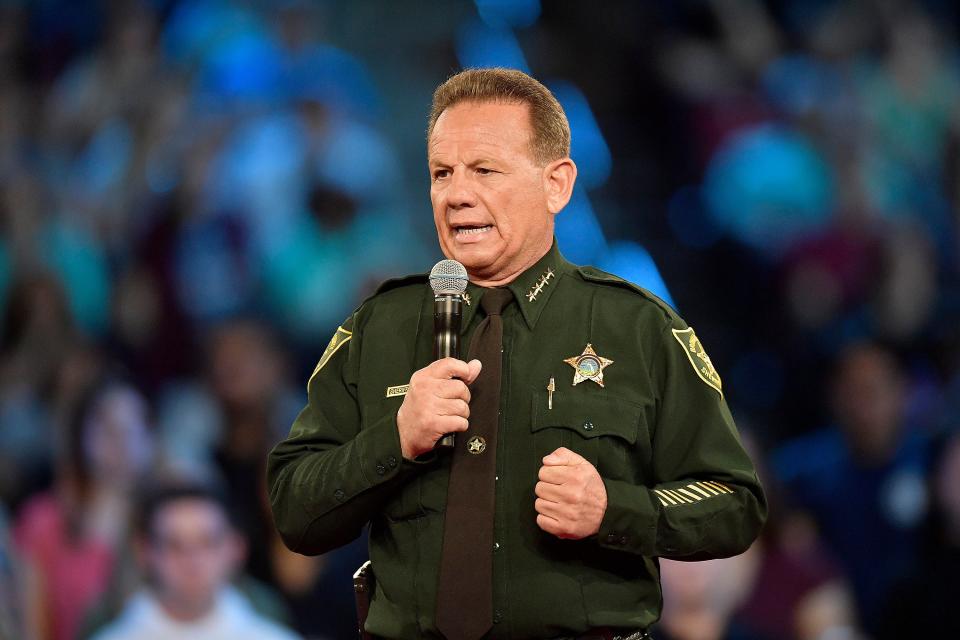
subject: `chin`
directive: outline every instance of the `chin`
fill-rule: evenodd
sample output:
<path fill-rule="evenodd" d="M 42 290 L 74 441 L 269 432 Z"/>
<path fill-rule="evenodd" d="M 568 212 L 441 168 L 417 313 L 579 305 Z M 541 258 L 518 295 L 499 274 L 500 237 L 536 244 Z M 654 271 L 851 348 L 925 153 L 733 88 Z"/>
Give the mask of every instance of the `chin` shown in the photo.
<path fill-rule="evenodd" d="M 453 258 L 465 266 L 469 271 L 482 272 L 491 268 L 501 254 L 500 252 L 489 248 L 454 246 L 450 252 Z"/>

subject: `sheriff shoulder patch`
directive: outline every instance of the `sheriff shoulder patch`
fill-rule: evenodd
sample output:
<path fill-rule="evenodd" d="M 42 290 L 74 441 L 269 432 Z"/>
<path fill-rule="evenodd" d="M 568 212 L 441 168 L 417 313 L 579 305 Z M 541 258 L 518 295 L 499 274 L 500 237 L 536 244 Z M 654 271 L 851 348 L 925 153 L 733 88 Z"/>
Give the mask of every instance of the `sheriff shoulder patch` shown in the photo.
<path fill-rule="evenodd" d="M 338 350 L 352 338 L 352 332 L 339 326 L 329 342 L 308 381 L 307 385 L 308 389 L 311 381 L 321 370 Z"/>
<path fill-rule="evenodd" d="M 673 335 L 683 349 L 691 365 L 701 380 L 714 389 L 722 396 L 722 382 L 720 377 L 701 343 L 691 327 L 683 330 L 672 329 Z"/>

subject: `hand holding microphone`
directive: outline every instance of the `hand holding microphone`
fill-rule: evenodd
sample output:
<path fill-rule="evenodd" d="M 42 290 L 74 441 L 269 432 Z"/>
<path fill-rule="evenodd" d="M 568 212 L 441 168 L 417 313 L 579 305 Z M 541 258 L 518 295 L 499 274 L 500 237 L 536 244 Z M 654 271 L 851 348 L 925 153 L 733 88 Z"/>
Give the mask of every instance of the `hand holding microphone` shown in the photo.
<path fill-rule="evenodd" d="M 411 459 L 438 446 L 453 447 L 455 434 L 468 428 L 470 392 L 468 387 L 479 374 L 481 365 L 478 359 L 467 363 L 460 360 L 460 338 L 463 297 L 468 281 L 466 270 L 458 261 L 444 259 L 434 266 L 430 274 L 430 284 L 434 292 L 434 362 L 412 374 L 410 381 L 410 387 L 398 412 L 397 421 L 403 457 Z"/>
<path fill-rule="evenodd" d="M 443 437 L 452 437 L 453 433 L 465 431 L 468 427 L 470 391 L 467 385 L 473 382 L 479 374 L 481 367 L 479 359 L 467 363 L 454 358 L 443 358 L 417 371 L 411 376 L 410 387 L 398 412 L 397 421 L 403 458 L 412 459 L 433 449 Z"/>

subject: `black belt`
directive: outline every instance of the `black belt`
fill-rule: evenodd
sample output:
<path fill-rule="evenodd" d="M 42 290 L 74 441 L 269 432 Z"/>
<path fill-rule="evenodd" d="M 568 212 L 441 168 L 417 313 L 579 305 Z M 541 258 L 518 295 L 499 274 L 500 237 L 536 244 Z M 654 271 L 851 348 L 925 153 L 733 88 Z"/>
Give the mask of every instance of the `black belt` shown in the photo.
<path fill-rule="evenodd" d="M 555 640 L 648 640 L 652 637 L 644 630 L 616 629 L 605 627 L 592 629 L 580 635 L 570 638 L 559 638 Z"/>
<path fill-rule="evenodd" d="M 551 640 L 651 640 L 651 636 L 644 630 L 619 630 L 604 627 L 592 629 L 577 636 L 567 636 L 555 638 Z M 369 636 L 375 640 L 386 640 L 376 636 Z"/>

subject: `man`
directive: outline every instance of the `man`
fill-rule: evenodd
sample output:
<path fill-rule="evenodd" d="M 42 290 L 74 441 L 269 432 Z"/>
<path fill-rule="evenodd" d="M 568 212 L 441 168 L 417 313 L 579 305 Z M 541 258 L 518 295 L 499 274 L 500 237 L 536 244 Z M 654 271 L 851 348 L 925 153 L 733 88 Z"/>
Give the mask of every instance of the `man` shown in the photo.
<path fill-rule="evenodd" d="M 179 486 L 160 489 L 147 500 L 143 510 L 141 551 L 151 587 L 132 597 L 117 620 L 95 636 L 95 640 L 166 640 L 170 638 L 190 640 L 294 640 L 296 636 L 258 614 L 245 596 L 228 584 L 241 565 L 244 543 L 230 524 L 224 502 L 213 492 L 198 486 Z"/>
<path fill-rule="evenodd" d="M 764 496 L 723 399 L 721 381 L 695 335 L 671 309 L 642 289 L 592 268 L 573 266 L 560 255 L 553 238 L 554 217 L 568 203 L 576 177 L 566 116 L 550 91 L 518 70 L 467 70 L 450 78 L 435 91 L 427 138 L 434 217 L 442 253 L 464 264 L 470 279 L 463 319 L 467 361 L 448 358 L 432 363 L 433 295 L 423 275 L 388 281 L 337 330 L 308 384 L 308 405 L 269 459 L 268 475 L 276 523 L 288 546 L 303 553 L 320 553 L 349 541 L 370 522 L 370 554 L 377 581 L 365 629 L 387 638 L 479 638 L 641 637 L 660 612 L 657 555 L 692 560 L 736 554 L 749 547 L 766 513 Z M 453 452 L 433 449 L 445 433 L 457 434 Z"/>
<path fill-rule="evenodd" d="M 928 502 L 927 481 L 931 448 L 926 433 L 910 420 L 907 408 L 908 380 L 894 354 L 883 346 L 869 342 L 854 342 L 840 350 L 829 394 L 836 424 L 784 443 L 771 458 L 793 507 L 813 515 L 824 541 L 850 580 L 860 618 L 870 636 L 879 636 L 890 592 L 898 579 L 915 564 Z"/>

